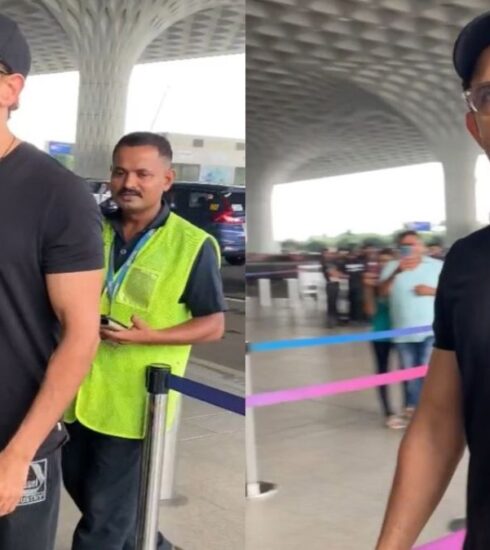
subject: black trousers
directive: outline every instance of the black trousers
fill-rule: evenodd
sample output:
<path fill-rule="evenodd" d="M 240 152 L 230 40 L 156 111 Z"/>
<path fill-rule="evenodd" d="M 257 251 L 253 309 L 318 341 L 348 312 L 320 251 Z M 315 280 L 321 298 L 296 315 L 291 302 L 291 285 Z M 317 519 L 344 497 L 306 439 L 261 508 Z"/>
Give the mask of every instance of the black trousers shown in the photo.
<path fill-rule="evenodd" d="M 362 286 L 353 286 L 349 288 L 349 319 L 354 322 L 361 322 L 365 320 L 365 317 L 363 305 L 363 290 Z"/>
<path fill-rule="evenodd" d="M 338 322 L 338 310 L 337 306 L 338 302 L 340 286 L 338 282 L 328 282 L 326 287 L 327 301 L 327 321 L 329 326 L 335 326 Z"/>
<path fill-rule="evenodd" d="M 139 486 L 140 466 L 143 444 L 142 440 L 133 440 L 103 435 L 90 430 L 78 423 L 67 425 L 71 440 L 64 446 L 62 459 L 64 484 L 68 492 L 81 512 L 82 516 L 76 528 L 73 538 L 72 550 L 134 550 L 137 514 L 137 499 Z M 169 548 L 160 535 L 158 549 Z"/>
<path fill-rule="evenodd" d="M 61 470 L 60 466 L 61 448 L 43 458 L 38 458 L 31 464 L 25 489 L 20 504 L 13 513 L 0 518 L 0 550 L 54 550 L 58 518 L 61 481 Z"/>
<path fill-rule="evenodd" d="M 383 374 L 388 372 L 389 366 L 389 357 L 390 353 L 393 348 L 393 345 L 391 341 L 374 341 L 372 344 L 376 362 L 376 370 L 377 374 Z M 378 393 L 384 415 L 389 416 L 393 414 L 393 411 L 390 403 L 388 391 L 388 386 L 378 386 Z"/>

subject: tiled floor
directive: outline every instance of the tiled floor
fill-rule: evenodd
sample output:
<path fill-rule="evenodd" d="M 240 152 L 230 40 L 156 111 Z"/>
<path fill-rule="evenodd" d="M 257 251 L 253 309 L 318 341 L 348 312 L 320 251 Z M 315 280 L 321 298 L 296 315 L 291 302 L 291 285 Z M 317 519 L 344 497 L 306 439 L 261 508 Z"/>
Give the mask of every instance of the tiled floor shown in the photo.
<path fill-rule="evenodd" d="M 238 550 L 244 548 L 244 464 L 243 417 L 230 413 L 191 399 L 184 398 L 184 403 L 177 477 L 177 494 L 186 498 L 181 505 L 162 505 L 160 513 L 160 528 L 167 538 L 187 550 Z M 236 371 L 213 371 L 211 367 L 191 365 L 188 370 L 188 376 L 193 379 L 238 394 L 243 393 L 243 375 Z M 69 550 L 72 533 L 78 518 L 78 513 L 68 496 L 64 493 L 56 550 Z"/>
<path fill-rule="evenodd" d="M 373 548 L 380 525 L 392 477 L 401 434 L 383 428 L 375 390 L 258 409 L 255 414 L 261 479 L 278 483 L 279 491 L 268 499 L 248 501 L 246 516 L 246 550 L 285 550 L 303 548 L 310 550 L 368 550 Z M 254 392 L 305 386 L 372 373 L 372 359 L 368 343 L 344 346 L 322 347 L 252 355 L 252 377 Z M 253 299 L 247 306 L 247 336 L 250 341 L 321 335 L 327 332 L 323 325 L 323 315 L 316 309 L 295 313 L 281 301 L 268 310 L 259 309 Z M 464 514 L 466 458 L 459 468 L 443 500 L 421 536 L 419 542 L 435 539 L 447 533 L 447 522 Z M 392 391 L 395 402 L 400 403 L 399 387 Z"/>
<path fill-rule="evenodd" d="M 187 500 L 180 506 L 162 505 L 159 525 L 167 536 L 186 550 L 281 550 L 304 548 L 310 550 L 372 550 L 380 524 L 390 484 L 401 434 L 383 428 L 375 391 L 370 391 L 265 408 L 256 411 L 259 464 L 262 479 L 278 483 L 279 491 L 270 498 L 245 502 L 243 495 L 244 468 L 243 418 L 185 398 L 177 489 Z M 252 356 L 254 392 L 308 385 L 370 373 L 373 368 L 368 344 L 353 346 L 322 347 Z M 248 337 L 251 341 L 325 334 L 321 314 L 313 309 L 296 314 L 281 303 L 268 311 L 261 311 L 251 302 L 248 308 Z M 437 511 L 422 534 L 419 543 L 434 539 L 446 533 L 448 522 L 464 514 L 465 464 L 463 462 Z M 241 391 L 243 382 L 238 373 L 213 372 L 201 365 L 190 367 L 189 376 L 236 393 Z M 68 498 L 64 496 L 57 550 L 69 550 L 70 537 L 77 519 L 77 513 Z M 397 388 L 393 396 L 399 401 L 399 392 Z"/>

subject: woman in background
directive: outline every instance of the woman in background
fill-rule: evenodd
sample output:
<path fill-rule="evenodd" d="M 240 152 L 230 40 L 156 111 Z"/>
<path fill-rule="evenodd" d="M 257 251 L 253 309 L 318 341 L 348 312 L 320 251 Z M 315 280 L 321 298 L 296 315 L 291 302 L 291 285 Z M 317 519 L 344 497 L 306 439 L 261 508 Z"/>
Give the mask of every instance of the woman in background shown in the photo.
<path fill-rule="evenodd" d="M 390 261 L 394 259 L 394 252 L 390 249 L 382 249 L 379 254 L 377 267 L 367 270 L 364 274 L 364 310 L 366 314 L 371 320 L 373 331 L 384 331 L 391 330 L 390 317 L 388 299 L 379 295 L 378 288 L 379 276 L 384 266 Z M 387 385 L 378 386 L 378 391 L 383 413 L 385 417 L 385 425 L 391 429 L 401 429 L 405 428 L 407 424 L 405 420 L 394 413 L 390 402 Z M 376 365 L 376 373 L 381 374 L 388 372 L 390 353 L 393 347 L 391 340 L 387 339 L 372 342 Z"/>

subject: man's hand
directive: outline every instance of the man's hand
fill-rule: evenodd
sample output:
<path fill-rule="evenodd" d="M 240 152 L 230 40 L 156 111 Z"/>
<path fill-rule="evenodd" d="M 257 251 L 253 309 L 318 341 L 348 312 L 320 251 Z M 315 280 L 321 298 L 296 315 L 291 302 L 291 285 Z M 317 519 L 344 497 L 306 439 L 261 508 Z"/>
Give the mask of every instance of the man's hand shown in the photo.
<path fill-rule="evenodd" d="M 417 285 L 414 289 L 414 293 L 418 296 L 435 296 L 436 289 L 427 285 Z"/>
<path fill-rule="evenodd" d="M 0 516 L 4 516 L 13 512 L 16 508 L 22 496 L 27 479 L 30 462 L 29 460 L 6 450 L 0 453 Z"/>
<path fill-rule="evenodd" d="M 225 322 L 223 311 L 205 316 L 193 318 L 178 325 L 166 328 L 152 328 L 136 316 L 131 317 L 133 325 L 128 329 L 120 330 L 111 329 L 106 327 L 100 328 L 100 338 L 110 344 L 123 344 L 160 345 L 191 345 L 217 341 L 223 337 Z"/>
<path fill-rule="evenodd" d="M 133 325 L 129 329 L 119 330 L 105 327 L 100 329 L 100 335 L 102 340 L 108 341 L 117 344 L 145 344 L 151 342 L 154 332 L 144 321 L 133 315 L 132 320 Z"/>

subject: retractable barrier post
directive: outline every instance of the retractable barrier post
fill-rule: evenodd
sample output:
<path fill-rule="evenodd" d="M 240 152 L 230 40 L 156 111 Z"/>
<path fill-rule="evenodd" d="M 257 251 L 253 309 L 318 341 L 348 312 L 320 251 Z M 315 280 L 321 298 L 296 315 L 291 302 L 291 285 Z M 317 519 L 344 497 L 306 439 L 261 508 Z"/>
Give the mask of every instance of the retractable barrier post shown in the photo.
<path fill-rule="evenodd" d="M 176 401 L 176 411 L 173 424 L 170 428 L 166 430 L 163 463 L 162 483 L 160 493 L 160 499 L 168 504 L 175 505 L 185 504 L 186 498 L 178 495 L 176 491 L 176 479 L 177 459 L 180 429 L 182 414 L 182 395 L 179 394 Z"/>
<path fill-rule="evenodd" d="M 259 301 L 260 307 L 272 307 L 271 288 L 271 283 L 270 279 L 262 278 L 258 280 Z"/>
<path fill-rule="evenodd" d="M 297 278 L 289 278 L 286 279 L 288 290 L 289 306 L 294 309 L 298 308 L 300 305 L 300 301 L 299 284 Z"/>
<path fill-rule="evenodd" d="M 148 399 L 146 425 L 146 433 L 143 448 L 138 501 L 138 513 L 136 543 L 136 550 L 154 550 L 157 544 L 159 497 L 163 466 L 163 456 L 165 441 L 165 425 L 168 396 L 168 381 L 171 369 L 166 365 L 149 365 L 147 372 L 147 383 Z"/>
<path fill-rule="evenodd" d="M 245 420 L 246 470 L 246 494 L 247 498 L 256 498 L 271 495 L 277 491 L 277 487 L 274 483 L 260 481 L 258 471 L 257 456 L 256 435 L 255 431 L 254 408 L 249 408 L 246 413 Z M 246 396 L 252 395 L 252 384 L 250 362 L 250 357 L 247 353 L 245 362 L 246 374 Z"/>

